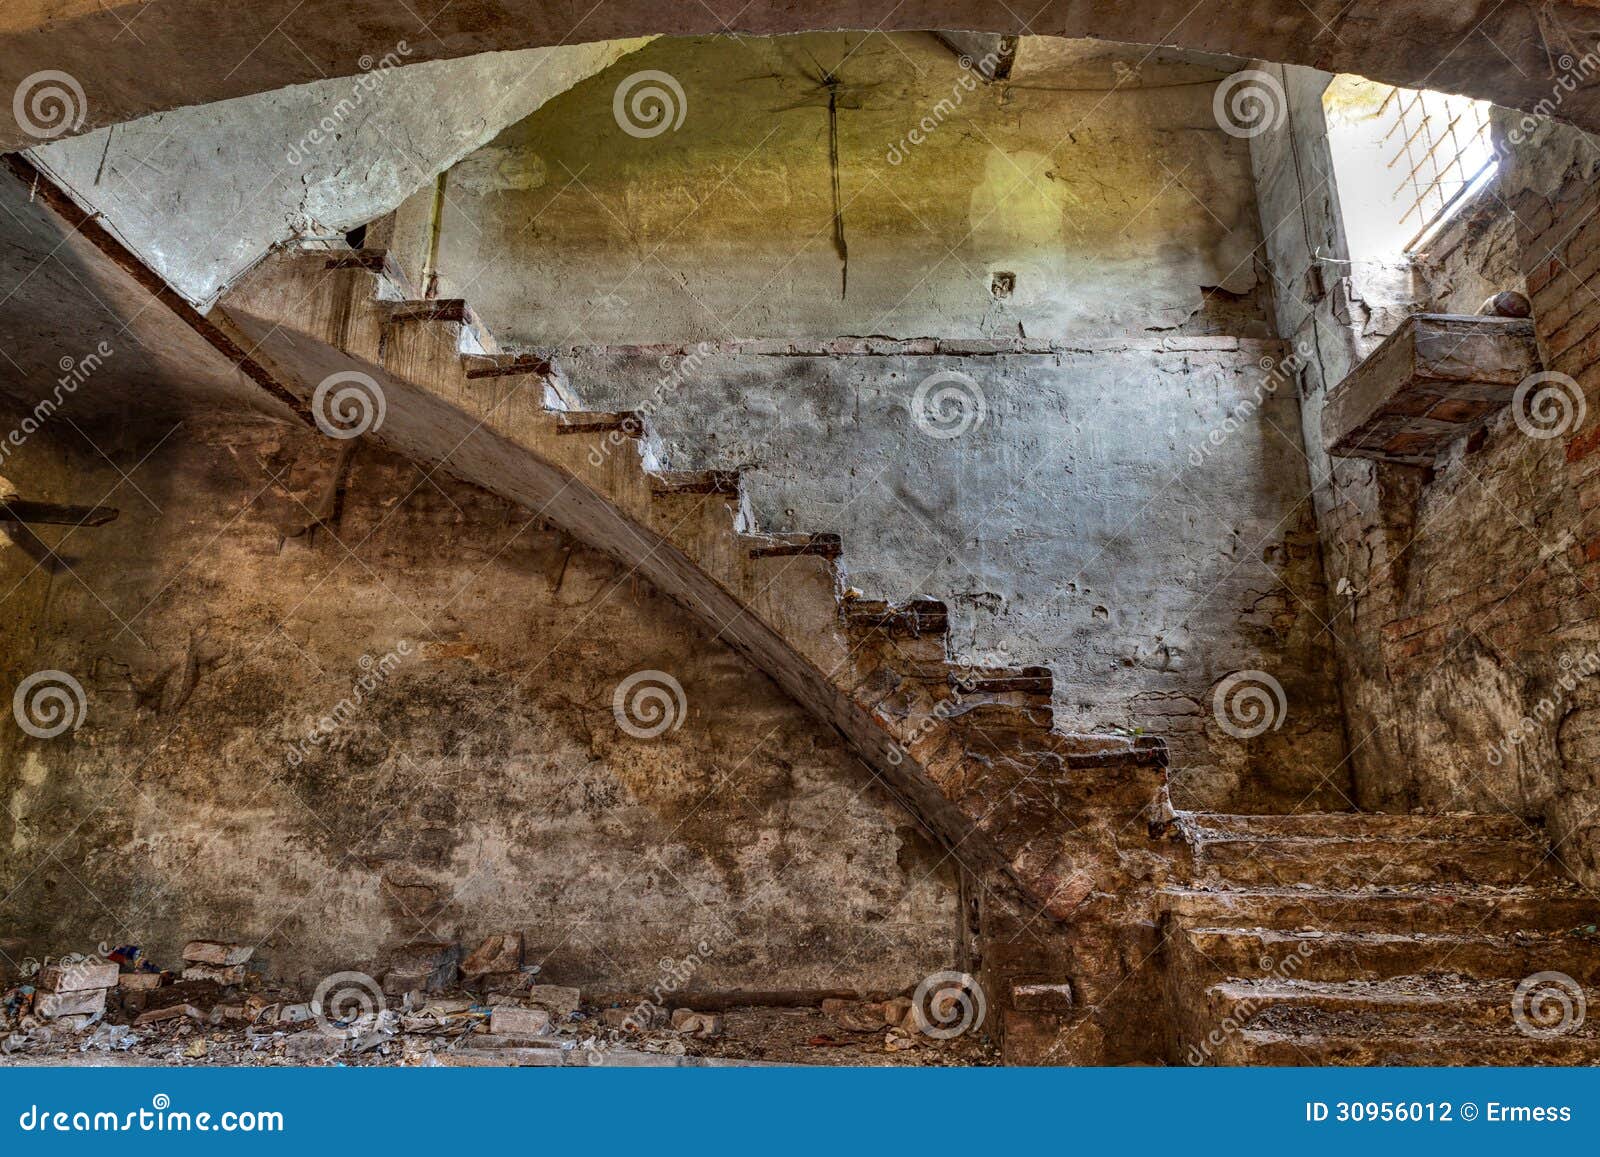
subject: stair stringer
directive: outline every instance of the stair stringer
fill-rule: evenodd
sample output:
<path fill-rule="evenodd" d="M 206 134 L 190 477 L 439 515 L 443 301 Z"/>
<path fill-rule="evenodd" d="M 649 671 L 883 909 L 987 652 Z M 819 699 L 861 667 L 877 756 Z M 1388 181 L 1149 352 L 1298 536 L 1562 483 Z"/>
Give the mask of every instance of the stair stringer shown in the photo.
<path fill-rule="evenodd" d="M 906 608 L 885 605 L 881 625 L 843 594 L 837 536 L 754 533 L 736 478 L 670 474 L 657 459 L 647 421 L 636 415 L 590 414 L 549 408 L 543 362 L 496 353 L 494 342 L 462 301 L 408 301 L 408 290 L 382 252 L 280 252 L 257 267 L 210 315 L 306 401 L 329 376 L 358 371 L 379 384 L 385 405 L 383 422 L 370 435 L 408 457 L 469 481 L 525 508 L 621 562 L 701 619 L 810 711 L 836 729 L 888 789 L 955 858 L 1022 919 L 1067 920 L 1084 896 L 1080 866 L 1095 855 L 1052 817 L 1082 795 L 1102 761 L 1119 785 L 1138 767 L 1150 806 L 1164 800 L 1165 748 L 1158 741 L 1090 742 L 1052 732 L 1046 671 L 1044 702 L 1014 689 L 1038 682 L 1039 672 L 985 672 L 957 677 L 945 658 L 944 631 L 928 632 L 938 652 L 909 654 L 896 636 Z M 1014 763 L 998 751 L 1019 741 L 1030 752 L 1025 768 L 1001 775 L 992 769 Z"/>

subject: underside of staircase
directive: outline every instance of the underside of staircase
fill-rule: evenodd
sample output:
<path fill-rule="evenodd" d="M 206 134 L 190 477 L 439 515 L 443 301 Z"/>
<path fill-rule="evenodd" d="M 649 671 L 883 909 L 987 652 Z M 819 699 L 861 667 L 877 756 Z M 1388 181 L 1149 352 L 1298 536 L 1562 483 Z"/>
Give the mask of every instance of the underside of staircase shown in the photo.
<path fill-rule="evenodd" d="M 1069 737 L 1053 731 L 1049 669 L 963 669 L 948 660 L 946 608 L 928 599 L 892 604 L 855 598 L 844 583 L 841 537 L 825 532 L 764 532 L 753 525 L 737 473 L 676 471 L 662 461 L 648 412 L 587 412 L 538 356 L 501 353 L 466 301 L 418 298 L 385 251 L 284 250 L 261 264 L 219 304 L 209 318 L 310 406 L 320 383 L 356 373 L 377 384 L 385 413 L 370 434 L 410 457 L 506 497 L 619 560 L 700 617 L 717 636 L 748 656 L 804 705 L 832 724 L 956 859 L 1023 918 L 1065 919 L 1090 890 L 1063 824 L 1048 822 L 1098 791 L 1114 791 L 1129 769 L 1163 769 L 1166 749 L 1159 741 Z"/>
<path fill-rule="evenodd" d="M 1159 891 L 1167 997 L 1172 1009 L 1169 1059 L 1186 1064 L 1339 1065 L 1593 1064 L 1600 1061 L 1600 1030 L 1580 1012 L 1600 975 L 1599 901 L 1565 880 L 1540 831 L 1515 816 L 1331 814 L 1237 816 L 1181 813 L 1174 825 L 1187 851 L 1186 881 Z"/>

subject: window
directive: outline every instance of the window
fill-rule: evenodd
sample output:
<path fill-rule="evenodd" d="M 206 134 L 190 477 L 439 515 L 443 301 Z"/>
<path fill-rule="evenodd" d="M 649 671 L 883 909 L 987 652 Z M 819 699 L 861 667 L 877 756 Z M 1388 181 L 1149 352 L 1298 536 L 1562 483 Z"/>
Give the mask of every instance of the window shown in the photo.
<path fill-rule="evenodd" d="M 1396 88 L 1352 76 L 1338 76 L 1322 97 L 1336 182 L 1353 259 L 1395 259 L 1422 248 L 1457 209 L 1491 180 L 1497 165 L 1490 133 L 1488 103 L 1432 91 Z"/>

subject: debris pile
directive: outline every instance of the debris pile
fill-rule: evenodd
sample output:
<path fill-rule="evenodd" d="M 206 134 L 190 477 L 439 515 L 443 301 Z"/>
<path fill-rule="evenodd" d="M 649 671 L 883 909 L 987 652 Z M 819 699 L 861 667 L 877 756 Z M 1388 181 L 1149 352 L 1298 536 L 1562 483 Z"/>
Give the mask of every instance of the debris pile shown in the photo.
<path fill-rule="evenodd" d="M 0 1001 L 0 1052 L 25 1064 L 52 1055 L 120 1052 L 165 1064 L 294 1065 L 564 1065 L 715 1064 L 805 1060 L 824 1044 L 852 1049 L 849 1063 L 949 1063 L 932 1050 L 890 1061 L 919 1043 L 911 1002 L 901 997 L 875 1001 L 826 1000 L 806 1008 L 730 1007 L 724 1000 L 708 1011 L 685 1003 L 603 998 L 609 1006 L 587 1005 L 579 988 L 546 982 L 538 965 L 526 963 L 521 933 L 488 936 L 468 955 L 451 942 L 411 942 L 389 950 L 381 982 L 364 972 L 339 972 L 322 979 L 312 993 L 270 981 L 250 945 L 198 938 L 183 946 L 181 968 L 162 971 L 135 946 L 27 964 Z M 840 1042 L 816 1031 L 830 1023 L 857 1039 Z M 881 1045 L 860 1035 L 884 1033 Z"/>

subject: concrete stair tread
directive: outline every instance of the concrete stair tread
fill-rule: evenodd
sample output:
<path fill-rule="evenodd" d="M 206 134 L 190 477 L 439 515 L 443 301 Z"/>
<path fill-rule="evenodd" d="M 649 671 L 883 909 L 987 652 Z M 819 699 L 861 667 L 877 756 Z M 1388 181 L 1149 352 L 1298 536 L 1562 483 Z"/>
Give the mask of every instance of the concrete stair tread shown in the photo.
<path fill-rule="evenodd" d="M 1242 1064 L 1281 1066 L 1310 1065 L 1389 1066 L 1422 1065 L 1592 1065 L 1600 1062 L 1600 1038 L 1565 1036 L 1549 1038 L 1475 1033 L 1467 1035 L 1386 1037 L 1358 1034 L 1293 1033 L 1270 1030 L 1245 1030 L 1239 1034 Z"/>
<path fill-rule="evenodd" d="M 1538 835 L 1538 826 L 1517 816 L 1456 813 L 1429 815 L 1347 812 L 1312 812 L 1288 815 L 1179 812 L 1176 818 L 1181 828 L 1208 838 L 1224 836 L 1267 839 L 1293 837 L 1336 839 L 1442 839 L 1464 836 L 1482 839 L 1523 839 Z"/>
<path fill-rule="evenodd" d="M 1214 834 L 1190 829 L 1183 832 L 1201 878 L 1242 887 L 1305 883 L 1338 889 L 1412 883 L 1512 885 L 1553 879 L 1555 862 L 1549 850 L 1538 840 L 1467 837 L 1394 839 L 1335 836 L 1263 836 L 1235 833 Z"/>
<path fill-rule="evenodd" d="M 1522 932 L 1507 934 L 1464 932 L 1393 932 L 1372 930 L 1326 931 L 1311 929 L 1250 928 L 1221 926 L 1193 926 L 1185 930 L 1192 934 L 1219 936 L 1252 936 L 1271 943 L 1287 942 L 1296 943 L 1311 941 L 1382 945 L 1394 943 L 1485 944 L 1508 944 L 1531 945 L 1543 942 L 1581 942 L 1583 938 L 1542 932 Z M 1598 956 L 1600 954 L 1600 941 L 1595 941 Z"/>
<path fill-rule="evenodd" d="M 1207 993 L 1231 1001 L 1247 1001 L 1264 1006 L 1271 1004 L 1296 1004 L 1325 1013 L 1405 1011 L 1436 1008 L 1448 1014 L 1487 1008 L 1501 1011 L 1510 1026 L 1510 1007 L 1520 979 L 1471 977 L 1456 973 L 1435 973 L 1392 977 L 1379 980 L 1313 981 L 1271 977 L 1253 980 L 1229 979 L 1212 986 Z M 1593 1034 L 1600 1033 L 1600 1023 L 1586 1022 L 1583 1030 Z"/>
<path fill-rule="evenodd" d="M 1174 931 L 1176 960 L 1190 983 L 1208 987 L 1219 980 L 1273 977 L 1313 980 L 1377 979 L 1426 973 L 1455 972 L 1479 978 L 1521 978 L 1539 971 L 1563 971 L 1585 986 L 1600 982 L 1600 938 L 1535 932 L 1486 932 L 1288 931 L 1270 928 L 1184 926 Z"/>
<path fill-rule="evenodd" d="M 1491 931 L 1517 930 L 1566 931 L 1600 923 L 1600 901 L 1572 885 L 1560 881 L 1538 886 L 1499 887 L 1491 885 L 1411 885 L 1357 889 L 1274 887 L 1235 889 L 1167 888 L 1157 895 L 1159 909 L 1188 924 L 1247 924 L 1253 927 L 1315 927 L 1327 930 L 1365 926 L 1376 931 L 1443 931 L 1450 927 L 1483 927 Z"/>

